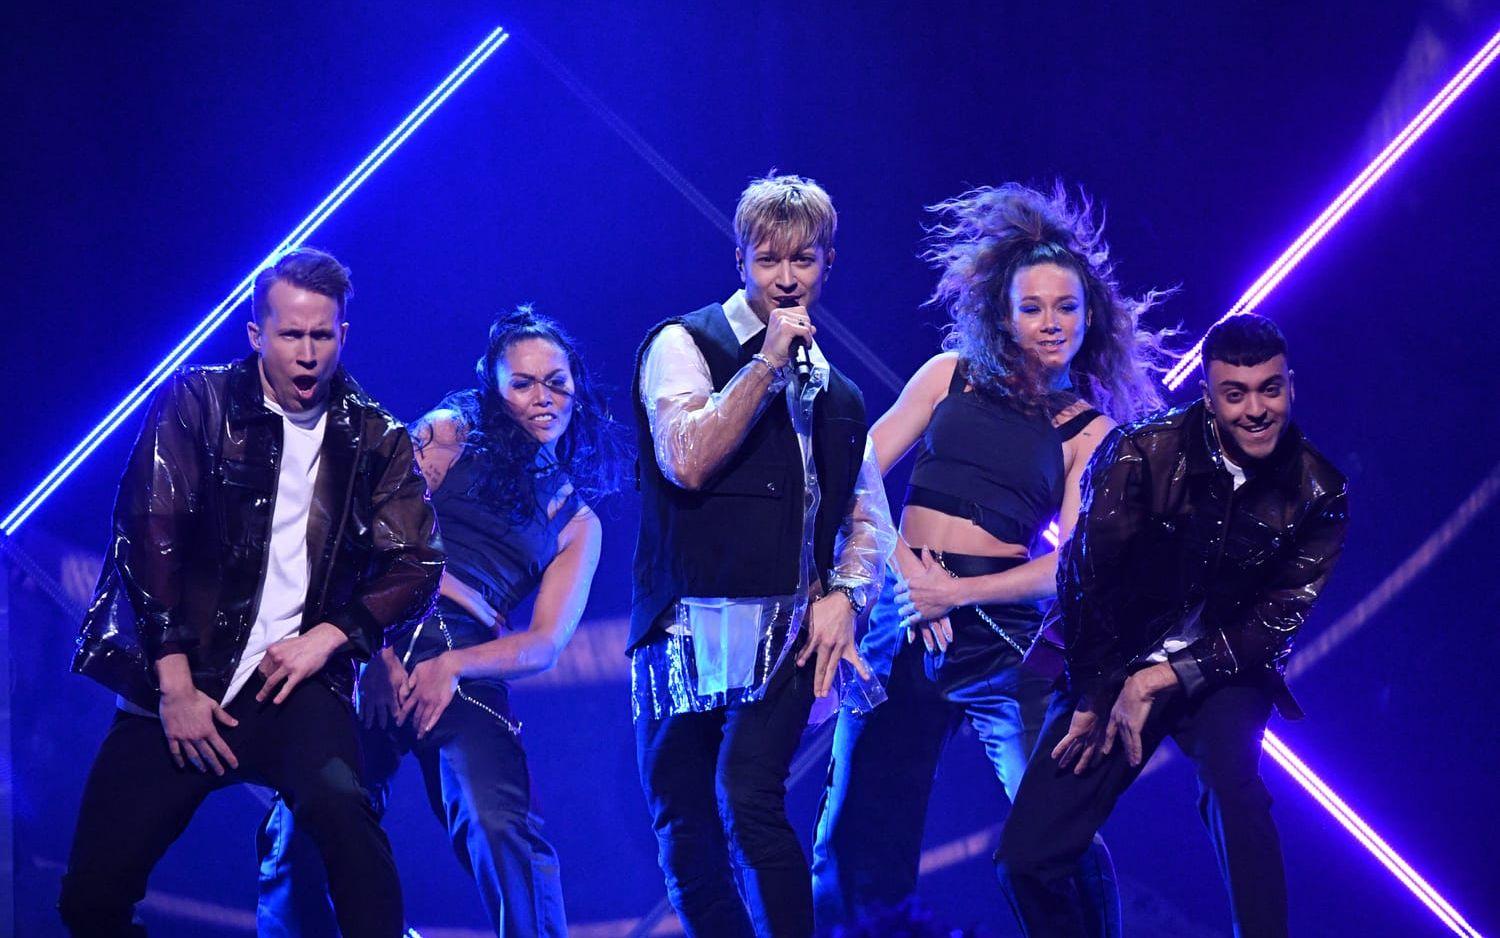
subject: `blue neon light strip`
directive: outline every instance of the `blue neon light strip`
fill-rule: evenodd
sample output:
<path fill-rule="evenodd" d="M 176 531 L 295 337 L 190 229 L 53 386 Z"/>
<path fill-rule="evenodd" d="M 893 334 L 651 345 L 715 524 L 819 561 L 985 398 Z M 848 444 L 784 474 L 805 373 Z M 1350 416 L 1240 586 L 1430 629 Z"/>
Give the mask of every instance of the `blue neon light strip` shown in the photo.
<path fill-rule="evenodd" d="M 9 537 L 87 458 L 176 369 L 250 296 L 255 274 L 281 254 L 304 243 L 510 36 L 501 28 L 496 28 L 440 83 L 236 286 L 232 292 L 187 334 L 169 354 L 75 446 L 71 452 L 0 522 L 0 532 Z"/>

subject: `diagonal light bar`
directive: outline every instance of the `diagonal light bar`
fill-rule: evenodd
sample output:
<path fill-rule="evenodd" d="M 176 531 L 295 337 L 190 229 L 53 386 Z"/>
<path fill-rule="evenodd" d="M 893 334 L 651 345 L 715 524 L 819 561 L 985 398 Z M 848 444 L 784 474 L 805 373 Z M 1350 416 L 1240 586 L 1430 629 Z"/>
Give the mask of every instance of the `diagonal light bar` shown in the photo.
<path fill-rule="evenodd" d="M 1248 289 L 1219 321 L 1253 311 L 1347 213 L 1500 54 L 1500 32 L 1496 33 L 1416 116 Z M 1434 889 L 1295 754 L 1268 729 L 1262 748 L 1326 809 L 1448 928 L 1466 938 L 1483 937 Z M 1169 390 L 1175 390 L 1201 361 L 1202 339 L 1170 369 L 1163 382 Z M 1055 520 L 1044 535 L 1055 548 L 1060 536 Z"/>
<path fill-rule="evenodd" d="M 1253 311 L 1265 298 L 1338 223 L 1428 129 L 1500 55 L 1500 32 L 1496 32 L 1481 49 L 1365 168 L 1245 292 L 1219 321 Z M 1168 373 L 1164 381 L 1169 389 L 1176 390 L 1201 360 L 1202 339 Z"/>
<path fill-rule="evenodd" d="M 1384 175 L 1468 87 L 1500 56 L 1500 32 L 1497 32 L 1387 145 L 1251 286 L 1217 322 L 1253 311 Z M 1165 374 L 1164 383 L 1169 390 L 1176 390 L 1201 360 L 1202 338 Z M 1053 547 L 1057 546 L 1060 533 L 1055 520 L 1043 535 Z"/>
<path fill-rule="evenodd" d="M 9 537 L 88 457 L 127 417 L 226 320 L 233 310 L 250 297 L 255 274 L 282 253 L 303 244 L 510 36 L 498 26 L 457 66 L 233 289 L 230 294 L 189 332 L 126 397 L 122 399 L 0 523 L 0 532 Z"/>
<path fill-rule="evenodd" d="M 1264 750 L 1331 814 L 1441 921 L 1456 934 L 1470 938 L 1482 938 L 1481 933 L 1471 925 L 1352 809 L 1273 733 L 1267 730 L 1263 742 Z"/>

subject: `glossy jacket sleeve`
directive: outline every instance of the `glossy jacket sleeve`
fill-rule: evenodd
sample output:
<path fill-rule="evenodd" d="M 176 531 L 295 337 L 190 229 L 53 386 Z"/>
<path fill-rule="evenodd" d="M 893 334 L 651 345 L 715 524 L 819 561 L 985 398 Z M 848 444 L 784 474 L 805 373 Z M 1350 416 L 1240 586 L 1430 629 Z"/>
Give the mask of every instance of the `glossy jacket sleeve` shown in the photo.
<path fill-rule="evenodd" d="M 1136 444 L 1118 427 L 1102 441 L 1090 461 L 1082 481 L 1079 517 L 1071 538 L 1061 547 L 1058 568 L 1058 603 L 1070 687 L 1076 691 L 1096 696 L 1112 678 L 1106 663 L 1119 638 L 1114 612 L 1125 595 L 1123 576 L 1125 553 L 1147 517 L 1146 461 Z"/>
<path fill-rule="evenodd" d="M 385 457 L 385 466 L 372 491 L 371 563 L 362 576 L 352 600 L 327 618 L 345 633 L 356 656 L 366 658 L 382 646 L 385 632 L 426 615 L 435 603 L 444 561 L 436 520 L 425 480 L 418 468 L 411 440 L 404 428 L 393 426 L 382 441 L 380 455 Z"/>
<path fill-rule="evenodd" d="M 1223 684 L 1235 676 L 1278 667 L 1289 655 L 1295 636 L 1305 621 L 1342 552 L 1348 524 L 1347 492 L 1343 490 L 1325 493 L 1303 521 L 1295 536 L 1295 548 L 1277 569 L 1265 590 L 1250 606 L 1238 628 L 1218 628 L 1168 658 L 1185 692 L 1190 696 Z"/>
<path fill-rule="evenodd" d="M 202 427 L 204 409 L 190 377 L 180 371 L 160 387 L 153 397 L 139 435 L 131 451 L 117 494 L 110 552 L 135 616 L 140 644 L 150 660 L 192 648 L 198 641 L 197 629 L 180 618 L 186 548 L 192 540 L 192 528 L 201 502 L 200 487 L 204 482 L 207 434 L 218 429 Z"/>

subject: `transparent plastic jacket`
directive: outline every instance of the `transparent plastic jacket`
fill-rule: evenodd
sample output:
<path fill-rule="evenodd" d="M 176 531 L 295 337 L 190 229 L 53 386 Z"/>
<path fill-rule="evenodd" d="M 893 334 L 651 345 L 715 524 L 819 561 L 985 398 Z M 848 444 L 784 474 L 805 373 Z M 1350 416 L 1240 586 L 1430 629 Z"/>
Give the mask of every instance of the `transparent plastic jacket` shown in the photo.
<path fill-rule="evenodd" d="M 803 627 L 809 598 L 837 586 L 864 588 L 873 599 L 896 535 L 873 447 L 867 439 L 856 484 L 836 537 L 833 569 L 824 585 L 812 554 L 813 532 L 822 499 L 810 442 L 812 408 L 827 379 L 827 362 L 815 353 L 813 378 L 801 387 L 783 374 L 773 374 L 767 391 L 761 388 L 770 367 L 757 361 L 745 366 L 719 392 L 713 392 L 707 366 L 691 337 L 683 329 L 667 327 L 659 334 L 647 356 L 642 390 L 657 462 L 665 476 L 682 488 L 699 488 L 743 442 L 745 432 L 769 405 L 789 407 L 802 452 L 805 489 L 799 587 L 796 595 L 741 600 L 739 612 L 712 604 L 713 597 L 694 597 L 676 604 L 667 642 L 637 649 L 632 668 L 634 717 L 649 709 L 653 716 L 710 709 L 758 698 L 788 657 Z M 739 635 L 716 630 L 714 644 L 735 646 L 737 664 L 709 649 L 694 647 L 693 619 L 706 623 L 734 617 Z M 884 699 L 877 681 L 872 688 L 859 686 L 852 669 L 842 669 L 841 694 L 846 688 L 856 697 Z M 754 621 L 754 642 L 744 633 Z M 748 670 L 737 665 L 753 661 Z"/>

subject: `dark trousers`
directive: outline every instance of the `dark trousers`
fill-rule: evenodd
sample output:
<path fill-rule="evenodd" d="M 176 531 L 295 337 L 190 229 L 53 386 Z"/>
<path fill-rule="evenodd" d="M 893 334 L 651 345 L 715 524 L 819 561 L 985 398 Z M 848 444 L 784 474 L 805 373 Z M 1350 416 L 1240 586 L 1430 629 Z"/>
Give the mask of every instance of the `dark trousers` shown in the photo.
<path fill-rule="evenodd" d="M 465 692 L 472 700 L 455 697 L 431 731 L 419 741 L 411 725 L 364 730 L 365 779 L 378 810 L 383 814 L 392 781 L 406 752 L 414 752 L 420 765 L 430 807 L 447 830 L 459 863 L 473 879 L 497 935 L 513 938 L 566 935 L 566 924 L 558 860 L 554 849 L 540 833 L 541 821 L 531 810 L 531 784 L 524 751 L 515 735 L 473 700 L 506 714 L 503 692 L 496 688 L 497 700 L 489 700 L 488 685 L 465 683 Z M 259 938 L 338 938 L 327 896 L 328 884 L 313 843 L 291 809 L 278 800 L 266 818 L 257 841 L 260 860 L 260 898 L 257 913 Z"/>
<path fill-rule="evenodd" d="M 883 671 L 889 663 L 888 700 L 867 714 L 839 713 L 827 786 L 820 809 L 812 863 L 815 919 L 819 931 L 855 921 L 868 912 L 895 905 L 915 892 L 927 809 L 940 757 L 948 741 L 965 719 L 974 728 L 1008 797 L 1014 797 L 1046 716 L 1051 681 L 1022 667 L 1020 655 L 966 609 L 954 612 L 954 656 L 928 654 L 920 642 L 906 644 L 894 603 L 893 580 L 889 579 L 861 650 L 871 665 Z M 1085 855 L 1079 870 L 1079 890 L 1085 895 L 1091 935 L 1112 936 L 1120 934 L 1118 893 L 1107 848 L 1098 840 Z M 1018 642 L 1029 641 L 1035 617 L 1015 623 Z"/>
<path fill-rule="evenodd" d="M 240 725 L 218 729 L 240 764 L 222 777 L 173 764 L 159 720 L 120 712 L 106 735 L 87 779 L 59 905 L 63 921 L 74 936 L 144 936 L 144 928 L 132 923 L 134 905 L 144 897 L 150 873 L 210 792 L 239 782 L 254 781 L 277 789 L 310 837 L 326 866 L 338 923 L 346 935 L 396 938 L 403 923 L 400 883 L 388 842 L 357 774 L 361 760 L 355 720 L 350 704 L 317 681 L 304 682 L 281 705 L 254 701 L 261 683 L 256 676 L 227 708 Z"/>
<path fill-rule="evenodd" d="M 659 861 L 671 900 L 689 938 L 740 938 L 744 936 L 799 938 L 813 932 L 808 860 L 784 812 L 789 768 L 811 709 L 813 664 L 799 669 L 789 660 L 773 677 L 762 701 L 708 712 L 673 715 L 658 720 L 642 716 L 636 723 L 638 768 L 659 844 Z"/>
<path fill-rule="evenodd" d="M 1153 709 L 1142 734 L 1145 758 L 1169 735 L 1198 770 L 1200 815 L 1212 839 L 1229 893 L 1236 935 L 1270 938 L 1287 935 L 1286 885 L 1279 839 L 1271 814 L 1271 798 L 1259 774 L 1261 742 L 1272 705 L 1271 696 L 1261 687 L 1233 685 L 1212 690 L 1191 701 L 1176 697 Z M 1059 938 L 1085 935 L 1078 896 L 1068 873 L 1140 770 L 1129 765 L 1122 746 L 1081 776 L 1059 769 L 1049 753 L 1066 732 L 1075 702 L 1060 695 L 1051 707 L 1036 755 L 1026 772 L 996 855 L 999 877 L 1026 935 Z"/>

